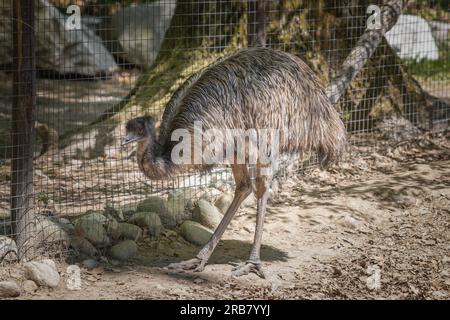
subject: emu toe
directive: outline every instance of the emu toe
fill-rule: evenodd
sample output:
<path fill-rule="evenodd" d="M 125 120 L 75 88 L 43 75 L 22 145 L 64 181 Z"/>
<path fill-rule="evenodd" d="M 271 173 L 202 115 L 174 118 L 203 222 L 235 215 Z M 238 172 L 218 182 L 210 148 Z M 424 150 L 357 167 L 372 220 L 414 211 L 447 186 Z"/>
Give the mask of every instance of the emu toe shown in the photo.
<path fill-rule="evenodd" d="M 180 263 L 173 263 L 169 264 L 166 268 L 172 270 L 176 270 L 180 271 L 185 270 L 193 270 L 197 272 L 199 272 L 203 271 L 206 263 L 207 262 L 198 258 L 194 258 L 189 260 L 178 262 Z"/>
<path fill-rule="evenodd" d="M 259 276 L 259 277 L 264 279 L 266 278 L 261 263 L 256 263 L 248 261 L 243 263 L 233 264 L 235 265 L 232 270 L 232 276 L 238 277 L 249 274 L 250 273 L 254 273 Z"/>

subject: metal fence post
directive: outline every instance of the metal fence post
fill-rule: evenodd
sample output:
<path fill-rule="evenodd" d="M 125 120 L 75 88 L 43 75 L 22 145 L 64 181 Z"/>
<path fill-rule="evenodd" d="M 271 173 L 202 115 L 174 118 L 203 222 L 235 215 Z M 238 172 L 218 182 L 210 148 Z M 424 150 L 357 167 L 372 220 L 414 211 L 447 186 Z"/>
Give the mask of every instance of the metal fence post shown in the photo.
<path fill-rule="evenodd" d="M 11 173 L 11 213 L 14 237 L 18 246 L 20 259 L 30 256 L 32 249 L 32 234 L 31 225 L 33 214 L 32 210 L 33 204 L 33 157 L 34 125 L 36 101 L 35 41 L 34 26 L 34 14 L 35 0 L 14 0 L 13 5 L 13 36 L 14 58 L 13 102 L 12 113 L 12 150 Z"/>

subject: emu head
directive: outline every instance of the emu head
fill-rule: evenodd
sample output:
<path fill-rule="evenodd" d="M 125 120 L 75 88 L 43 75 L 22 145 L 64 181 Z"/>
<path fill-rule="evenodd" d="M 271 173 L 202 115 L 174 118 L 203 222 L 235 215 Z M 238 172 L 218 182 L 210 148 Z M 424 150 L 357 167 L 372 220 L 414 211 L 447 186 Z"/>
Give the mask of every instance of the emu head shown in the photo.
<path fill-rule="evenodd" d="M 122 146 L 133 142 L 137 142 L 146 140 L 150 138 L 155 139 L 155 119 L 151 116 L 142 116 L 129 120 L 126 125 L 126 135 L 123 139 L 121 144 Z"/>

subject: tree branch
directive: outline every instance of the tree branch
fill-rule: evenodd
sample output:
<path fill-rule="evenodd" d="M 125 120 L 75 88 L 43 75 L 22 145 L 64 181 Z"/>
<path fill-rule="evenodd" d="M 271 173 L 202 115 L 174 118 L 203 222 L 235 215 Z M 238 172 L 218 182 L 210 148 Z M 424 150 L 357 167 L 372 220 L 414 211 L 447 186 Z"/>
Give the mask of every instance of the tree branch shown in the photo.
<path fill-rule="evenodd" d="M 330 85 L 326 88 L 327 95 L 333 104 L 337 103 L 340 98 L 349 84 L 370 58 L 373 54 L 383 38 L 384 34 L 394 26 L 403 10 L 406 6 L 408 0 L 388 0 L 380 9 L 380 25 L 373 28 L 367 28 L 343 63 L 341 69 L 336 77 L 332 79 Z"/>

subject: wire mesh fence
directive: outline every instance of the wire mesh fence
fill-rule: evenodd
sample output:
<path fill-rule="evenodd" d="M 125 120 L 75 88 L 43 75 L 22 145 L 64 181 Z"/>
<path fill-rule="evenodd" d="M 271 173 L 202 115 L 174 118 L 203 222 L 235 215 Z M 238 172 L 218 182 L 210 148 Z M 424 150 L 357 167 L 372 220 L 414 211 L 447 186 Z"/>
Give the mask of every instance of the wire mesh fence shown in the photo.
<path fill-rule="evenodd" d="M 16 259 L 17 247 L 9 238 L 16 239 L 18 248 L 28 248 L 33 255 L 43 255 L 72 248 L 87 255 L 97 250 L 103 250 L 123 238 L 136 239 L 142 235 L 157 236 L 161 229 L 156 221 L 138 222 L 138 212 L 155 212 L 164 228 L 174 228 L 190 217 L 194 200 L 202 197 L 212 201 L 233 189 L 233 179 L 228 168 L 218 168 L 206 173 L 187 173 L 168 180 L 149 180 L 142 175 L 135 160 L 136 149 L 120 147 L 125 121 L 142 114 L 152 114 L 160 120 L 165 106 L 178 87 L 190 76 L 216 60 L 247 46 L 264 46 L 290 52 L 302 58 L 319 77 L 325 87 L 339 74 L 340 67 L 365 30 L 377 21 L 377 10 L 384 1 L 301 1 L 297 0 L 239 1 L 223 0 L 213 1 L 161 0 L 157 1 L 59 0 L 11 1 L 0 0 L 0 55 L 2 66 L 0 73 L 0 233 L 0 260 Z M 427 130 L 442 131 L 448 129 L 450 89 L 449 31 L 450 18 L 448 1 L 411 1 L 394 28 L 388 32 L 368 62 L 352 81 L 336 106 L 342 113 L 352 145 L 366 145 L 368 151 L 377 143 L 376 132 L 392 130 L 392 126 L 410 126 Z M 314 154 L 295 162 L 303 168 L 315 165 Z M 279 175 L 285 175 L 293 169 L 283 164 Z"/>

